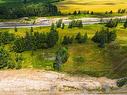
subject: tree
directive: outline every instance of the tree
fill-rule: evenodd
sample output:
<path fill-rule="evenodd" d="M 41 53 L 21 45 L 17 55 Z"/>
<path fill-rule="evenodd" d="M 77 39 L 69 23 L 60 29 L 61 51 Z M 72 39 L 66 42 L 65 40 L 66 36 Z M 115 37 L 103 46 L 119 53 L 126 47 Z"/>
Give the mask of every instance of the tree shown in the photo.
<path fill-rule="evenodd" d="M 106 24 L 105 26 L 110 28 L 117 27 L 118 23 L 118 21 L 119 20 L 115 19 L 116 20 L 110 19 Z"/>
<path fill-rule="evenodd" d="M 30 29 L 30 32 L 33 32 L 34 31 L 32 26 Z"/>
<path fill-rule="evenodd" d="M 15 68 L 15 65 L 12 60 L 8 52 L 9 51 L 7 51 L 2 47 L 0 47 L 0 69 L 11 69 Z"/>
<path fill-rule="evenodd" d="M 7 32 L 0 32 L 0 45 L 3 44 L 3 45 L 11 43 L 13 40 L 14 42 L 15 37 L 14 34 Z"/>
<path fill-rule="evenodd" d="M 82 36 L 80 33 L 80 31 L 76 36 L 75 40 L 79 43 L 85 43 L 86 42 L 88 38 L 87 33 L 86 33 Z"/>
<path fill-rule="evenodd" d="M 17 32 L 18 31 L 16 25 L 14 31 Z"/>
<path fill-rule="evenodd" d="M 112 14 L 114 12 L 112 10 L 108 13 Z"/>
<path fill-rule="evenodd" d="M 93 13 L 95 12 L 91 11 L 91 15 L 95 14 Z"/>
<path fill-rule="evenodd" d="M 81 11 L 78 11 L 78 14 L 81 14 Z"/>
<path fill-rule="evenodd" d="M 13 44 L 13 49 L 15 52 L 20 53 L 26 50 L 24 38 L 16 38 Z"/>
<path fill-rule="evenodd" d="M 26 4 L 27 2 L 27 0 L 24 0 L 23 3 Z"/>
<path fill-rule="evenodd" d="M 72 22 L 69 22 L 68 28 L 72 28 Z"/>
<path fill-rule="evenodd" d="M 65 36 L 64 37 L 62 43 L 63 45 L 67 45 L 72 43 L 73 41 L 73 37 Z"/>
<path fill-rule="evenodd" d="M 50 29 L 51 31 L 54 30 L 55 30 L 55 24 L 53 22 Z"/>
<path fill-rule="evenodd" d="M 59 38 L 58 32 L 56 30 L 52 30 L 48 33 L 47 38 L 47 42 L 48 48 L 50 48 L 54 46 L 57 42 Z"/>
<path fill-rule="evenodd" d="M 23 59 L 21 54 L 15 54 L 15 62 L 16 60 L 15 68 L 17 69 L 21 69 L 22 67 L 22 63 Z"/>
<path fill-rule="evenodd" d="M 75 40 L 80 40 L 81 38 L 81 33 L 80 32 L 76 35 Z"/>
<path fill-rule="evenodd" d="M 67 62 L 69 56 L 68 51 L 68 49 L 64 47 L 60 47 L 56 53 L 56 58 L 54 63 L 53 66 L 55 70 L 60 70 L 62 63 L 63 65 L 66 61 Z"/>
<path fill-rule="evenodd" d="M 39 16 L 52 16 L 59 15 L 60 13 L 58 10 L 57 6 L 53 4 L 49 3 L 44 3 L 46 4 L 39 2 L 41 3 L 35 3 L 37 4 L 33 3 L 26 3 L 30 0 L 23 0 L 23 3 L 25 4 L 20 4 L 20 6 L 13 6 L 11 3 L 9 6 L 5 6 L 7 5 L 5 4 L 1 6 L 0 7 L 0 18 L 3 19 L 12 19 L 24 17 L 28 17 Z"/>
<path fill-rule="evenodd" d="M 105 46 L 105 40 L 103 39 L 101 39 L 99 45 L 97 45 L 101 48 L 104 48 Z"/>
<path fill-rule="evenodd" d="M 127 28 L 127 18 L 126 21 L 124 23 L 124 28 Z"/>
<path fill-rule="evenodd" d="M 116 31 L 114 30 L 115 31 L 111 31 L 107 28 L 101 28 L 103 29 L 98 32 L 98 30 L 92 38 L 92 42 L 93 41 L 99 44 L 98 46 L 100 47 L 104 47 L 105 45 L 105 43 L 109 43 L 113 41 L 115 41 L 117 34 L 116 36 Z"/>
<path fill-rule="evenodd" d="M 80 27 L 84 27 L 83 26 L 82 20 L 71 20 L 73 21 L 69 22 L 69 24 L 68 28 L 77 27 L 82 28 Z"/>
<path fill-rule="evenodd" d="M 61 27 L 62 23 L 62 19 L 58 20 L 56 23 L 56 27 L 59 28 Z"/>
<path fill-rule="evenodd" d="M 77 11 L 75 11 L 74 10 L 73 15 L 77 15 Z"/>
<path fill-rule="evenodd" d="M 65 25 L 63 22 L 61 28 L 64 29 Z"/>

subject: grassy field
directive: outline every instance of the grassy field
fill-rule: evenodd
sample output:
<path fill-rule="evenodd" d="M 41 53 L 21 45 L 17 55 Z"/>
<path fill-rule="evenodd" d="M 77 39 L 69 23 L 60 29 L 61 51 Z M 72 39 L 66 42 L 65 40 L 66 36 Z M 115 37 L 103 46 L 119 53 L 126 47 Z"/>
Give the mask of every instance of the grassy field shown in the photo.
<path fill-rule="evenodd" d="M 127 0 L 65 0 L 61 2 L 60 2 L 57 4 L 59 8 L 61 11 L 66 13 L 75 11 L 75 10 L 79 11 L 80 10 L 82 11 L 87 10 L 97 12 L 102 12 L 109 11 L 113 10 L 115 13 L 118 9 L 122 8 L 120 9 L 125 9 L 127 8 L 126 4 L 127 6 Z"/>
<path fill-rule="evenodd" d="M 79 44 L 73 43 L 73 44 L 68 46 L 69 50 L 69 58 L 67 62 L 63 65 L 61 71 L 73 74 L 80 74 L 80 75 L 84 74 L 88 74 L 94 76 L 108 76 L 113 77 L 115 76 L 118 77 L 118 75 L 114 74 L 114 76 L 112 75 L 113 74 L 109 75 L 109 72 L 112 72 L 113 64 L 120 64 L 113 60 L 116 60 L 116 56 L 112 58 L 108 52 L 107 54 L 107 50 L 106 48 L 104 49 L 98 48 L 97 44 L 94 43 L 90 40 L 93 35 L 94 35 L 96 31 L 101 29 L 104 25 L 102 24 L 97 24 L 93 25 L 87 25 L 82 28 L 75 28 L 69 29 L 66 27 L 63 29 L 58 28 L 59 34 L 61 36 L 60 38 L 64 36 L 64 35 L 68 35 L 72 36 L 78 34 L 76 33 L 81 32 L 82 34 L 87 32 L 88 34 L 89 39 L 87 43 L 85 44 Z M 23 58 L 24 60 L 22 64 L 23 68 L 36 68 L 49 70 L 53 70 L 53 60 L 49 60 L 55 57 L 55 53 L 59 46 L 59 44 L 53 48 L 49 49 L 39 50 L 34 51 L 33 56 L 31 51 L 27 51 L 22 53 Z M 126 34 L 127 36 L 127 30 L 123 28 L 123 24 L 119 24 L 117 28 L 116 27 L 117 33 L 117 39 L 116 41 L 123 47 L 120 56 L 124 54 L 125 55 L 126 55 L 127 45 L 127 39 Z M 24 36 L 26 31 L 30 31 L 30 28 L 20 28 L 19 27 L 18 32 L 14 32 L 14 29 L 0 29 L 1 32 L 8 31 L 15 34 L 17 36 Z M 34 32 L 46 32 L 50 31 L 50 28 L 48 27 L 37 27 L 39 28 L 34 28 Z M 118 58 L 117 58 L 119 61 L 123 59 L 116 53 L 118 56 Z M 15 53 L 13 52 L 11 52 L 12 56 L 13 57 Z M 10 48 L 10 46 L 7 46 L 7 48 Z M 113 53 L 115 53 L 114 51 Z"/>

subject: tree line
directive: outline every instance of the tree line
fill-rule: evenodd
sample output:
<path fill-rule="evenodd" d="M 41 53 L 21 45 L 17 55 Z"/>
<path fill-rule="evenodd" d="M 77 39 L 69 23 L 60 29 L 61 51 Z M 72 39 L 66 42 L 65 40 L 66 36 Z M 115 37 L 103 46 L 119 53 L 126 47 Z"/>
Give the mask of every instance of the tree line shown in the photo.
<path fill-rule="evenodd" d="M 77 43 L 81 44 L 82 43 L 86 43 L 88 39 L 88 36 L 86 32 L 84 35 L 81 35 L 80 31 L 79 34 L 78 32 L 76 36 L 70 36 L 72 37 L 68 36 L 65 35 L 63 38 L 62 44 L 64 45 L 68 45 L 73 43 Z"/>
<path fill-rule="evenodd" d="M 16 6 L 18 5 L 14 6 L 9 5 L 11 6 L 3 5 L 1 5 L 0 8 L 0 18 L 2 19 L 6 19 L 19 18 L 24 17 L 39 16 L 54 16 L 59 14 L 61 12 L 59 12 L 57 7 L 54 5 L 49 3 L 47 4 L 41 3 L 35 4 L 31 4 L 32 3 L 28 4 L 20 4 L 20 6 Z"/>
<path fill-rule="evenodd" d="M 54 46 L 57 42 L 59 38 L 58 32 L 55 30 L 50 30 L 50 32 L 48 33 L 31 32 L 26 32 L 26 35 L 23 37 L 16 38 L 13 44 L 13 50 L 16 52 L 20 53 L 24 51 L 28 51 L 30 50 L 32 51 L 37 49 L 41 49 L 50 48 Z"/>

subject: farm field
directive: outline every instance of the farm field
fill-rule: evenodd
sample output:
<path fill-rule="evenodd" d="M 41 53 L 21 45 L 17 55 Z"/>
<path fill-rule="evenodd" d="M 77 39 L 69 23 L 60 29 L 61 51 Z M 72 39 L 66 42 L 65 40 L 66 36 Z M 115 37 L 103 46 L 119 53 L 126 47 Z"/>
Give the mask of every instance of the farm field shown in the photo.
<path fill-rule="evenodd" d="M 66 0 L 59 2 L 57 5 L 62 12 L 69 13 L 70 11 L 70 13 L 76 10 L 77 11 L 83 11 L 87 10 L 97 12 L 104 12 L 113 10 L 111 11 L 116 12 L 117 12 L 118 9 L 125 9 L 127 8 L 126 4 L 127 6 L 127 1 L 125 0 Z"/>

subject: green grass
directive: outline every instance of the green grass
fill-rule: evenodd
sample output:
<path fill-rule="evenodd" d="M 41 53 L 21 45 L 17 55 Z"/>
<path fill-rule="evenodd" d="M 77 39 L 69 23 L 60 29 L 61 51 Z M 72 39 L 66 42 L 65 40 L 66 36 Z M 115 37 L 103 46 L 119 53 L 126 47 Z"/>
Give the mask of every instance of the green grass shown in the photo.
<path fill-rule="evenodd" d="M 114 61 L 113 61 L 116 57 L 111 58 L 110 54 L 107 53 L 107 49 L 102 49 L 98 48 L 97 44 L 94 43 L 90 40 L 93 35 L 94 35 L 96 31 L 101 29 L 101 28 L 105 26 L 102 24 L 95 24 L 93 25 L 86 25 L 82 28 L 76 28 L 68 29 L 66 25 L 65 28 L 66 29 L 57 29 L 59 32 L 60 38 L 64 36 L 65 35 L 73 36 L 77 34 L 78 32 L 82 32 L 80 33 L 83 34 L 87 32 L 89 39 L 87 43 L 85 44 L 79 44 L 73 43 L 73 44 L 68 46 L 69 50 L 69 58 L 67 62 L 63 65 L 61 70 L 62 72 L 66 72 L 72 74 L 76 74 L 81 75 L 86 74 L 94 76 L 106 76 L 113 77 L 113 75 L 116 77 L 120 77 L 120 75 L 112 74 L 112 72 L 113 64 L 117 63 Z M 49 49 L 37 50 L 33 52 L 33 56 L 31 51 L 27 51 L 22 53 L 23 59 L 24 59 L 22 65 L 23 68 L 36 68 L 40 69 L 53 70 L 53 64 L 54 60 L 51 59 L 55 57 L 55 53 L 59 46 L 58 46 L 59 44 L 53 48 Z M 120 45 L 126 47 L 119 50 L 121 51 L 120 56 L 123 55 L 126 55 L 127 39 L 126 34 L 127 36 L 127 30 L 123 28 L 123 24 L 121 22 L 116 29 L 117 31 L 117 38 L 116 40 Z M 24 36 L 26 31 L 30 31 L 30 28 L 18 28 L 18 32 L 14 32 L 14 29 L 0 29 L 1 32 L 8 31 L 15 34 L 17 36 Z M 50 31 L 50 28 L 48 27 L 36 27 L 35 29 L 34 27 L 34 32 L 46 32 Z M 79 56 L 80 56 L 85 60 L 81 62 L 79 61 L 81 60 L 77 61 L 73 59 Z M 13 52 L 9 52 L 12 54 L 12 58 L 13 57 L 15 53 Z M 118 57 L 118 60 L 122 60 L 122 57 Z M 11 46 L 7 46 L 7 49 L 11 48 L 9 47 Z M 109 75 L 109 72 L 111 72 L 111 75 Z M 127 56 L 123 56 L 125 57 Z"/>

